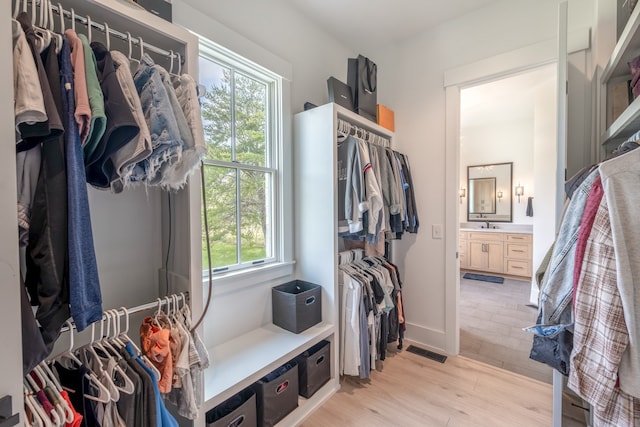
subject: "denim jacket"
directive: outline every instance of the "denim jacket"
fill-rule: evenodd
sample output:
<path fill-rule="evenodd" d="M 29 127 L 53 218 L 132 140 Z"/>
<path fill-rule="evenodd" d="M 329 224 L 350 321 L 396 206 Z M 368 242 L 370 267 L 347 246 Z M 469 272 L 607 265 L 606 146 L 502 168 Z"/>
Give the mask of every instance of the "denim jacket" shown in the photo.
<path fill-rule="evenodd" d="M 571 310 L 566 310 L 570 305 L 572 298 L 573 277 L 574 271 L 576 242 L 578 238 L 582 216 L 589 193 L 593 184 L 599 176 L 599 171 L 595 168 L 575 192 L 567 208 L 557 237 L 549 264 L 541 286 L 539 301 L 540 320 L 539 325 L 546 325 L 557 331 L 559 325 L 566 325 L 572 323 L 571 316 Z M 539 335 L 549 335 L 540 330 Z"/>

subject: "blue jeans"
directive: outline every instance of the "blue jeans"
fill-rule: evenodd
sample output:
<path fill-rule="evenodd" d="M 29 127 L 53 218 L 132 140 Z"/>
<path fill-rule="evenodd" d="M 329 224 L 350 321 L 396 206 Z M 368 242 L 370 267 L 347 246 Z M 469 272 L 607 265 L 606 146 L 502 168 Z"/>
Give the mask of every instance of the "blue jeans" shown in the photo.
<path fill-rule="evenodd" d="M 102 318 L 102 300 L 93 240 L 85 171 L 81 141 L 78 129 L 74 116 L 75 106 L 73 86 L 73 73 L 70 57 L 70 47 L 65 38 L 60 54 L 60 81 L 62 93 L 65 127 L 65 150 L 67 166 L 68 239 L 69 277 L 69 297 L 72 316 L 78 331 L 82 331 L 90 324 Z"/>

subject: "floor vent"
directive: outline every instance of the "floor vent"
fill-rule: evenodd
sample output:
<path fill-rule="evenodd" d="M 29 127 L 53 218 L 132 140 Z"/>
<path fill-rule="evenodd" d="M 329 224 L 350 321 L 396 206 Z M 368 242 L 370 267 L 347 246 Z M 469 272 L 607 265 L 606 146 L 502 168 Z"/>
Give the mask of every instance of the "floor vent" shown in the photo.
<path fill-rule="evenodd" d="M 410 345 L 407 349 L 407 351 L 416 354 L 436 361 L 442 363 L 446 362 L 447 356 L 442 355 L 425 349 L 420 348 Z"/>

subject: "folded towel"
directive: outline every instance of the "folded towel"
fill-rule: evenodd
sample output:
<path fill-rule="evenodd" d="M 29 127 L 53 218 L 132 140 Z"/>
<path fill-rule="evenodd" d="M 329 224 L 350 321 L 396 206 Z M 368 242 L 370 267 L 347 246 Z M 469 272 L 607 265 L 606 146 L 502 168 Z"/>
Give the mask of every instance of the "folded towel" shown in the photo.
<path fill-rule="evenodd" d="M 526 212 L 526 216 L 531 217 L 533 217 L 533 207 L 532 205 L 533 197 L 528 197 Z"/>

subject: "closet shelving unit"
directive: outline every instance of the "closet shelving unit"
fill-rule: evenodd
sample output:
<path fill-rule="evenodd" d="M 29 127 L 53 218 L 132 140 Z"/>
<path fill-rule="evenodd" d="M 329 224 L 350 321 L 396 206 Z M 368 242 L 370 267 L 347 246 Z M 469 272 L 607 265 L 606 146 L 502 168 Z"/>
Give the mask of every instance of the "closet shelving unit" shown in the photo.
<path fill-rule="evenodd" d="M 278 426 L 296 426 L 339 389 L 338 359 L 339 315 L 337 210 L 337 120 L 342 119 L 358 127 L 391 139 L 393 134 L 380 126 L 336 104 L 328 104 L 294 115 L 294 197 L 296 278 L 322 286 L 322 322 L 297 335 L 270 324 L 266 325 L 209 349 L 212 366 L 205 375 L 205 411 L 217 405 L 321 340 L 326 339 L 332 342 L 331 367 L 331 380 L 309 399 L 299 397 L 299 407 L 280 422 Z"/>
<path fill-rule="evenodd" d="M 338 280 L 338 259 L 339 245 L 337 217 L 338 198 L 337 185 L 338 174 L 337 143 L 337 132 L 338 118 L 358 127 L 393 141 L 393 133 L 371 121 L 334 103 L 330 103 L 294 115 L 294 199 L 296 275 L 299 279 L 323 285 L 323 321 L 332 323 L 326 331 L 332 340 L 332 379 L 325 387 L 333 391 L 339 388 L 338 346 L 339 328 L 339 310 L 340 302 Z M 314 402 L 313 407 L 322 402 Z"/>
<path fill-rule="evenodd" d="M 202 288 L 200 201 L 199 176 L 193 175 L 184 189 L 170 195 L 159 188 L 151 187 L 130 188 L 118 195 L 88 187 L 88 193 L 94 241 L 104 309 L 142 305 L 168 294 L 189 292 L 194 319 L 198 318 L 202 309 Z M 132 3 L 114 0 L 60 0 L 54 2 L 54 19 L 56 31 L 60 28 L 59 6 L 69 13 L 65 15 L 65 28 L 71 28 L 71 10 L 76 16 L 75 31 L 86 35 L 86 17 L 99 26 L 106 22 L 110 28 L 121 33 L 130 32 L 132 37 L 132 58 L 140 58 L 139 37 L 147 44 L 168 52 L 178 53 L 185 59 L 181 69 L 197 77 L 198 57 L 198 40 L 193 34 L 152 14 Z M 0 157 L 0 178 L 4 184 L 0 187 L 4 197 L 15 193 L 16 184 L 15 167 L 15 153 Z M 18 253 L 16 236 L 15 201 L 6 200 L 6 206 L 13 205 L 13 216 L 2 215 L 3 223 L 7 225 L 6 236 L 3 230 L 2 253 Z M 14 412 L 22 411 L 21 380 L 15 385 L 4 383 L 3 388 L 13 395 Z M 0 128 L 14 129 L 12 96 L 6 96 L 0 101 L 11 108 L 11 114 L 0 115 Z M 3 3 L 0 16 L 2 29 L 11 29 L 11 14 L 14 1 Z M 112 49 L 128 54 L 128 42 L 111 35 L 110 40 Z M 169 69 L 170 59 L 146 49 L 157 63 Z M 2 278 L 8 288 L 18 289 L 18 273 L 14 272 L 9 281 L 4 273 Z M 0 318 L 4 324 L 18 325 L 21 320 L 2 312 Z M 1 66 L 7 81 L 11 84 L 11 59 Z M 92 32 L 93 39 L 105 43 L 104 34 L 95 27 Z M 17 299 L 6 290 L 0 290 L 1 299 L 10 298 L 16 304 Z M 11 356 L 21 361 L 21 350 L 14 350 Z M 131 328 L 135 331 L 137 319 L 132 319 Z M 6 31 L 9 42 L 11 46 L 11 34 Z M 32 13 L 30 1 L 27 12 Z M 12 187 L 13 193 L 7 190 Z"/>
<path fill-rule="evenodd" d="M 608 111 L 609 95 L 609 86 L 612 82 L 630 79 L 630 75 L 627 63 L 640 54 L 640 7 L 636 7 L 631 14 L 612 52 L 609 60 L 601 74 L 600 80 L 605 100 L 604 111 Z M 627 139 L 640 129 L 640 97 L 638 97 L 607 127 L 600 137 L 601 146 L 607 152 Z"/>

